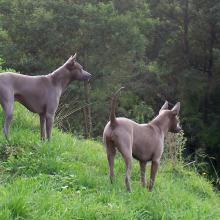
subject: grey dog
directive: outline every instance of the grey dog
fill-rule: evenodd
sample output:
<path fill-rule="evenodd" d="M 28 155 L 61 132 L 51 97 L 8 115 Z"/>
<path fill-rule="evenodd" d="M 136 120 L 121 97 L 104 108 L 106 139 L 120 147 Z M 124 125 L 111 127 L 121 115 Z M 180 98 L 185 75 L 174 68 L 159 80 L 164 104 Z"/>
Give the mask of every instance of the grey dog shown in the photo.
<path fill-rule="evenodd" d="M 73 80 L 88 80 L 91 78 L 91 74 L 85 71 L 82 67 L 76 60 L 76 54 L 70 57 L 63 65 L 51 73 L 47 75 L 35 76 L 29 76 L 10 72 L 0 73 L 0 102 L 5 113 L 4 134 L 8 140 L 10 125 L 13 116 L 14 102 L 17 101 L 24 105 L 28 109 L 32 112 L 38 113 L 40 117 L 41 133 L 41 139 L 43 140 L 47 137 L 48 141 L 51 137 L 51 133 L 54 119 L 54 116 L 58 106 L 61 94 Z"/>
<path fill-rule="evenodd" d="M 150 182 L 148 185 L 150 192 L 153 188 L 157 171 L 164 147 L 164 138 L 169 131 L 175 133 L 180 132 L 181 128 L 179 124 L 178 116 L 180 109 L 180 105 L 179 101 L 171 110 L 168 110 L 168 102 L 166 101 L 159 111 L 159 115 L 147 124 L 139 124 L 129 119 L 125 118 L 116 118 L 115 113 L 116 102 L 117 92 L 116 92 L 112 99 L 112 104 L 110 116 L 110 120 L 105 127 L 103 135 L 103 140 L 106 146 L 107 156 L 109 165 L 110 173 L 110 179 L 112 183 L 114 175 L 114 160 L 116 153 L 116 148 L 121 153 L 125 161 L 126 167 L 126 173 L 125 182 L 127 190 L 131 192 L 131 187 L 130 180 L 132 164 L 132 156 L 139 161 L 140 165 L 141 175 L 141 181 L 143 186 L 146 187 L 146 179 L 145 177 L 146 165 L 148 161 L 152 161 L 151 168 L 151 173 Z"/>

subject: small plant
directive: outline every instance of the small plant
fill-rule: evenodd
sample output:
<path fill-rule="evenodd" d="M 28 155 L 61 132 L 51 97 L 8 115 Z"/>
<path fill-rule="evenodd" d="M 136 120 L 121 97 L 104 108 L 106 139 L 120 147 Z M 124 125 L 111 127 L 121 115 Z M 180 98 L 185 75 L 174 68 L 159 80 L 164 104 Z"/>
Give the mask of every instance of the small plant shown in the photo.
<path fill-rule="evenodd" d="M 5 206 L 4 208 L 9 210 L 11 215 L 13 218 L 14 219 L 24 219 L 28 217 L 28 207 L 25 201 L 25 199 L 20 196 L 16 195 L 18 196 L 15 196 L 7 199 L 9 200 L 3 205 Z"/>
<path fill-rule="evenodd" d="M 65 131 L 69 131 L 71 126 L 68 120 L 71 115 L 75 113 L 75 112 L 79 110 L 78 108 L 77 110 L 78 99 L 73 97 L 72 97 L 71 93 L 71 89 L 67 89 L 60 99 L 60 103 L 56 114 L 55 121 L 55 125 L 60 128 L 64 130 Z"/>
<path fill-rule="evenodd" d="M 24 150 L 20 147 L 15 145 L 4 144 L 0 144 L 0 159 L 4 161 L 8 159 L 10 156 L 14 156 L 16 158 L 21 155 L 22 155 L 23 151 Z"/>
<path fill-rule="evenodd" d="M 213 163 L 216 159 L 217 158 L 211 157 L 206 153 L 204 148 L 200 148 L 196 150 L 194 158 L 195 158 L 195 160 L 193 164 L 194 171 L 197 172 L 202 175 L 206 178 L 208 178 L 213 184 L 214 185 L 218 188 L 220 188 L 220 178 L 218 173 Z M 213 173 L 211 176 L 210 173 Z"/>
<path fill-rule="evenodd" d="M 164 159 L 166 160 L 170 160 L 174 166 L 178 163 L 183 163 L 183 152 L 185 148 L 186 140 L 186 139 L 184 136 L 184 132 L 182 131 L 179 133 L 175 133 L 177 134 L 172 133 L 168 133 L 168 134 L 165 140 Z"/>
<path fill-rule="evenodd" d="M 5 62 L 0 56 L 0 73 L 3 72 L 10 71 L 11 72 L 15 72 L 15 70 L 13 69 L 8 68 L 6 69 L 2 67 L 5 63 Z"/>

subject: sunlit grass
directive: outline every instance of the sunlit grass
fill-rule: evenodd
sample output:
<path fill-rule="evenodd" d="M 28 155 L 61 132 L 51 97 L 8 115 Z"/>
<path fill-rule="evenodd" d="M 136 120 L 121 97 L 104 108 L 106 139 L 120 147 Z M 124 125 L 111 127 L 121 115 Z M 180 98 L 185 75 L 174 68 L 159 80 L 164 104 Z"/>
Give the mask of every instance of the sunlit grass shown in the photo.
<path fill-rule="evenodd" d="M 138 163 L 134 161 L 134 166 L 132 172 L 132 184 L 133 192 L 129 194 L 126 192 L 124 184 L 124 163 L 119 155 L 115 163 L 116 175 L 115 183 L 111 185 L 108 178 L 108 169 L 105 151 L 101 143 L 90 140 L 80 140 L 70 134 L 65 134 L 54 128 L 52 142 L 41 142 L 40 138 L 38 117 L 28 112 L 19 106 L 16 106 L 16 111 L 11 132 L 11 138 L 8 144 L 2 134 L 0 137 L 1 157 L 6 160 L 0 160 L 0 219 L 72 219 L 187 219 L 219 219 L 220 213 L 220 199 L 208 181 L 191 170 L 183 168 L 182 164 L 173 167 L 171 163 L 163 163 L 158 174 L 154 191 L 150 193 L 140 185 L 139 168 Z"/>

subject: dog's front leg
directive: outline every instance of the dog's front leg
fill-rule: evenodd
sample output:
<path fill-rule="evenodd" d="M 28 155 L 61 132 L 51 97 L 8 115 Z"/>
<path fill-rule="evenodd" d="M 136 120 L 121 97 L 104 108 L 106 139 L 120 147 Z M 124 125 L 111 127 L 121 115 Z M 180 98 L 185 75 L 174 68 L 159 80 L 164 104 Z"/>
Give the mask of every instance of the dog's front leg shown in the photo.
<path fill-rule="evenodd" d="M 146 174 L 145 176 L 146 170 L 146 166 L 147 162 L 143 161 L 139 161 L 140 165 L 141 180 L 142 186 L 145 187 L 146 187 Z"/>
<path fill-rule="evenodd" d="M 159 161 L 157 159 L 156 161 L 152 161 L 151 168 L 151 174 L 149 186 L 149 191 L 152 191 L 154 185 L 155 179 L 159 165 Z"/>
<path fill-rule="evenodd" d="M 51 136 L 52 129 L 53 125 L 54 118 L 54 114 L 46 114 L 46 127 L 47 139 L 50 140 Z"/>
<path fill-rule="evenodd" d="M 13 116 L 14 102 L 14 98 L 11 98 L 9 97 L 6 103 L 5 101 L 2 106 L 5 112 L 5 116 L 4 129 L 4 133 L 7 140 L 8 140 L 9 136 L 10 126 Z"/>
<path fill-rule="evenodd" d="M 40 117 L 41 134 L 41 140 L 43 140 L 44 141 L 46 137 L 46 118 L 45 114 L 41 114 L 39 115 Z"/>
<path fill-rule="evenodd" d="M 113 183 L 114 175 L 114 159 L 116 154 L 116 150 L 112 143 L 110 141 L 106 141 L 106 145 L 107 157 L 109 165 L 109 171 L 110 175 L 109 173 L 111 183 Z"/>

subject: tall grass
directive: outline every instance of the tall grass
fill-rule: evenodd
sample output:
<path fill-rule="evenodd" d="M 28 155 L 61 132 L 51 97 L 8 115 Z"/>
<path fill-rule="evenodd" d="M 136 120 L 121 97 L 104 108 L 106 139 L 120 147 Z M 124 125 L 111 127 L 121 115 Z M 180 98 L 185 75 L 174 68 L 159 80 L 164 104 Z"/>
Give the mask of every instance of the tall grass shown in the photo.
<path fill-rule="evenodd" d="M 167 160 L 171 161 L 174 166 L 180 163 L 182 164 L 184 162 L 183 157 L 183 152 L 185 148 L 186 143 L 186 139 L 184 136 L 184 132 L 182 131 L 179 133 L 168 133 L 167 137 L 165 139 L 165 147 L 163 155 L 163 158 L 166 162 Z"/>
<path fill-rule="evenodd" d="M 175 167 L 168 159 L 163 162 L 157 177 L 154 191 L 150 193 L 145 189 L 141 187 L 138 162 L 134 161 L 134 166 L 132 170 L 132 182 L 133 192 L 129 194 L 126 192 L 124 184 L 124 162 L 119 155 L 115 163 L 116 175 L 115 182 L 111 185 L 108 178 L 108 169 L 105 150 L 101 143 L 90 140 L 80 140 L 73 136 L 54 129 L 52 140 L 51 142 L 41 142 L 40 138 L 38 118 L 33 115 L 20 106 L 16 106 L 16 110 L 11 131 L 11 138 L 9 144 L 5 139 L 3 135 L 0 135 L 1 158 L 0 163 L 0 220 L 15 219 L 111 219 L 206 219 L 219 219 L 220 213 L 220 199 L 218 194 L 214 190 L 208 181 L 193 171 L 184 167 L 181 163 L 175 162 Z"/>

